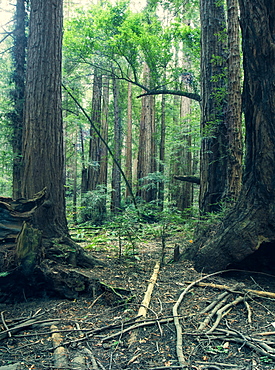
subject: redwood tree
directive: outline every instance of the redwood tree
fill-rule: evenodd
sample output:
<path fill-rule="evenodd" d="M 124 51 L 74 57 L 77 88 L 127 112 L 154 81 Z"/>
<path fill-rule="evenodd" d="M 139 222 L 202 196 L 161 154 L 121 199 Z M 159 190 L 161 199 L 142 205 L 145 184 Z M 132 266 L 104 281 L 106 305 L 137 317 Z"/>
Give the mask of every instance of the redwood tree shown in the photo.
<path fill-rule="evenodd" d="M 14 88 L 12 92 L 11 92 L 14 104 L 14 110 L 11 115 L 11 119 L 13 128 L 13 138 L 12 142 L 13 150 L 13 198 L 17 199 L 21 197 L 21 182 L 22 160 L 22 139 L 23 117 L 23 107 L 25 84 L 26 47 L 27 43 L 26 32 L 26 19 L 25 0 L 17 0 L 16 4 L 15 23 L 14 37 L 13 56 L 14 69 L 13 74 Z"/>
<path fill-rule="evenodd" d="M 157 192 L 156 186 L 152 180 L 144 179 L 151 173 L 155 173 L 157 168 L 156 159 L 156 146 L 155 137 L 156 133 L 155 124 L 155 100 L 154 96 L 151 95 L 142 97 L 142 107 L 139 134 L 139 148 L 138 152 L 137 175 L 139 189 L 138 187 L 137 195 L 143 200 L 148 203 L 156 200 Z M 145 64 L 143 70 L 144 80 L 149 86 L 150 82 L 150 72 L 149 67 Z"/>
<path fill-rule="evenodd" d="M 43 231 L 44 237 L 57 237 L 68 233 L 65 212 L 64 173 L 63 132 L 61 98 L 61 71 L 62 29 L 62 0 L 57 1 L 31 0 L 30 22 L 28 42 L 28 55 L 26 77 L 26 85 L 24 111 L 23 154 L 22 193 L 23 197 L 30 198 L 36 193 L 47 187 L 47 199 L 43 206 L 37 210 L 34 221 L 36 227 Z"/>
<path fill-rule="evenodd" d="M 203 213 L 216 211 L 220 209 L 219 203 L 224 193 L 226 184 L 226 177 L 227 159 L 228 153 L 226 119 L 226 63 L 227 53 L 225 14 L 223 2 L 214 0 L 201 0 L 201 74 L 201 132 L 202 136 L 201 151 L 201 167 L 200 208 Z"/>
<path fill-rule="evenodd" d="M 275 133 L 274 127 L 275 107 L 275 49 L 274 45 L 275 13 L 275 0 L 239 0 L 241 19 L 244 75 L 243 106 L 245 115 L 246 135 L 246 152 L 243 184 L 240 196 L 235 206 L 211 234 L 211 238 L 200 238 L 191 252 L 197 269 L 214 270 L 222 269 L 232 263 L 241 261 L 258 250 L 266 250 L 270 257 L 274 249 L 275 237 Z"/>

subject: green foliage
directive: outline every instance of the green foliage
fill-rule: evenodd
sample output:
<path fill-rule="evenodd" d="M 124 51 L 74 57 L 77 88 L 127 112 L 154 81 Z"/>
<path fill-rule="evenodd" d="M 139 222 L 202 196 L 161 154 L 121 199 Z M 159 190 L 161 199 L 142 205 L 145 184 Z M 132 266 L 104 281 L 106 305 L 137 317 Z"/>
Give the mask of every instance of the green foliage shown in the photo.
<path fill-rule="evenodd" d="M 1 196 L 11 196 L 12 190 L 12 163 L 13 159 L 12 146 L 12 126 L 11 128 L 9 117 L 12 112 L 12 105 L 9 94 L 12 87 L 10 82 L 11 64 L 11 60 L 10 56 L 7 52 L 5 53 L 1 53 L 0 58 L 0 72 L 1 76 L 0 85 L 0 174 L 1 172 L 0 181 L 0 192 Z M 8 46 L 6 44 L 0 46 Z"/>
<path fill-rule="evenodd" d="M 103 221 L 106 217 L 106 190 L 104 186 L 100 186 L 95 190 L 86 192 L 82 197 L 80 211 L 80 222 L 84 222 L 89 220 L 91 224 L 96 225 L 101 225 Z"/>

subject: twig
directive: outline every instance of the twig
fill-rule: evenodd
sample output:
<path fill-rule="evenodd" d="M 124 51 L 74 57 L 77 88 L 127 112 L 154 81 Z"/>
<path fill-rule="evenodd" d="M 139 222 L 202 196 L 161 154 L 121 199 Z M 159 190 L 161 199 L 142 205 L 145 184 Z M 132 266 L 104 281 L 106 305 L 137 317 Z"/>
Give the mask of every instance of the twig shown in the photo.
<path fill-rule="evenodd" d="M 49 320 L 37 321 L 37 319 L 29 319 L 13 327 L 11 327 L 7 330 L 0 332 L 0 341 L 10 335 L 9 334 L 9 333 L 12 334 L 23 330 L 31 326 L 34 326 L 43 324 L 47 322 L 50 324 L 54 323 L 52 322 L 60 321 L 60 319 L 53 319 Z"/>
<path fill-rule="evenodd" d="M 218 302 L 222 300 L 225 296 L 229 295 L 229 293 L 228 292 L 224 292 L 222 293 L 206 307 L 201 311 L 201 314 L 206 313 L 209 311 L 214 307 L 215 307 Z"/>
<path fill-rule="evenodd" d="M 227 291 L 223 299 L 217 304 L 216 305 L 210 313 L 205 319 L 204 321 L 200 323 L 200 325 L 198 329 L 198 331 L 202 331 L 209 323 L 211 319 L 219 310 L 225 303 L 229 297 L 229 293 Z M 215 304 L 217 301 L 216 299 Z"/>
<path fill-rule="evenodd" d="M 4 314 L 3 310 L 1 313 L 1 318 L 3 325 L 7 332 L 9 338 L 10 337 L 12 336 L 12 335 L 10 331 L 8 326 L 7 325 L 5 321 Z"/>
<path fill-rule="evenodd" d="M 104 291 L 103 293 L 98 296 L 91 304 L 92 305 L 88 306 L 87 310 L 88 309 L 91 309 L 96 303 L 105 293 Z"/>
<path fill-rule="evenodd" d="M 210 283 L 202 283 L 198 281 L 196 284 L 197 286 L 206 287 L 210 287 L 222 290 L 227 290 L 231 292 L 240 293 L 242 293 L 240 291 L 236 291 L 232 289 L 235 287 L 230 287 L 228 286 Z M 271 298 L 275 299 L 275 293 L 271 292 L 264 291 L 260 291 L 249 289 L 242 289 L 247 293 L 249 293 L 258 296 L 267 298 Z M 185 283 L 191 283 L 186 281 Z M 222 272 L 226 272 L 228 271 L 224 271 Z"/>
<path fill-rule="evenodd" d="M 179 363 L 183 368 L 187 367 L 187 363 L 183 355 L 182 342 L 182 329 L 179 320 L 178 312 L 177 311 L 180 304 L 184 297 L 191 288 L 201 282 L 201 281 L 213 276 L 229 271 L 227 270 L 223 270 L 206 275 L 195 281 L 190 283 L 181 294 L 176 303 L 173 307 L 174 325 L 175 325 L 177 337 L 176 350 Z"/>
<path fill-rule="evenodd" d="M 138 354 L 134 356 L 128 361 L 127 366 L 128 366 L 136 360 L 136 359 L 142 355 L 143 354 L 139 353 Z"/>
<path fill-rule="evenodd" d="M 252 322 L 252 311 L 250 307 L 250 306 L 246 300 L 245 303 L 244 301 L 248 314 L 248 323 L 251 324 Z"/>
<path fill-rule="evenodd" d="M 102 342 L 103 340 L 104 342 L 126 333 L 133 330 L 146 326 L 150 326 L 156 324 L 156 322 L 159 323 L 164 323 L 171 322 L 174 320 L 174 316 L 173 318 L 159 319 L 157 319 L 149 321 L 145 321 L 137 323 L 116 333 L 110 335 L 104 338 L 102 338 Z"/>
<path fill-rule="evenodd" d="M 223 316 L 226 314 L 225 311 L 229 310 L 231 307 L 236 305 L 239 303 L 244 301 L 244 297 L 240 296 L 233 301 L 234 302 L 229 303 L 221 308 L 217 311 L 217 317 L 215 322 L 211 328 L 212 329 L 208 330 L 206 334 L 210 334 L 211 333 L 216 329 L 220 322 Z"/>

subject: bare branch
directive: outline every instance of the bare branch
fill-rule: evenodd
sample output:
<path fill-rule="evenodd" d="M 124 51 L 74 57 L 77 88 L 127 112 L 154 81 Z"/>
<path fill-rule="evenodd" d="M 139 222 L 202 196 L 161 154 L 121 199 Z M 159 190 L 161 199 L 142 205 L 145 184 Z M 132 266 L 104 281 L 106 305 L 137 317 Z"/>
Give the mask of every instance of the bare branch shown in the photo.
<path fill-rule="evenodd" d="M 139 98 L 145 96 L 152 95 L 156 95 L 165 94 L 174 95 L 183 96 L 196 101 L 200 102 L 201 100 L 201 98 L 199 94 L 186 92 L 178 90 L 151 90 L 147 92 L 136 97 Z"/>

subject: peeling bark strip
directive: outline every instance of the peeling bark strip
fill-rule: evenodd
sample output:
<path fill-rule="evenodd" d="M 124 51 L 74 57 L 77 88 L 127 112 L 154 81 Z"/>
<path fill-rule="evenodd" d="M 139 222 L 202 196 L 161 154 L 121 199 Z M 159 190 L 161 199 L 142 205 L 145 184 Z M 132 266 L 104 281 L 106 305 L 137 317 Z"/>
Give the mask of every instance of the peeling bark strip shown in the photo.
<path fill-rule="evenodd" d="M 43 204 L 46 194 L 46 188 L 34 195 L 32 199 L 24 199 L 14 200 L 11 198 L 0 197 L 0 220 L 1 218 L 0 227 L 0 242 L 3 242 L 8 239 L 14 241 L 20 232 L 24 221 L 28 221 L 39 206 Z"/>

